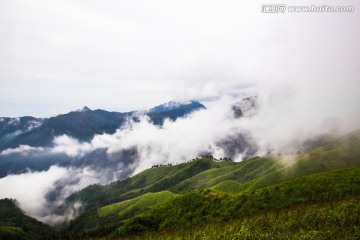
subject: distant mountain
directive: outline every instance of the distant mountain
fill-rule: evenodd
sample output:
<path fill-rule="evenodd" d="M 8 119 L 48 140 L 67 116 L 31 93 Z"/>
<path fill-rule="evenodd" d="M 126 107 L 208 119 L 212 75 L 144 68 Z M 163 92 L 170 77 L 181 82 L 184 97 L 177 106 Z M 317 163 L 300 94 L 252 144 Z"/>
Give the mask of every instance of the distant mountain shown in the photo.
<path fill-rule="evenodd" d="M 115 132 L 123 123 L 127 114 L 114 112 L 109 112 L 102 110 L 97 110 L 93 111 L 89 110 L 87 111 L 75 111 L 46 119 L 41 125 L 17 136 L 13 140 L 2 146 L 2 149 L 18 147 L 20 145 L 26 145 L 38 147 L 41 146 L 51 146 L 54 137 L 66 134 L 81 141 L 90 141 L 95 134 L 109 133 L 110 134 Z"/>
<path fill-rule="evenodd" d="M 257 113 L 258 107 L 258 98 L 257 96 L 253 96 L 251 97 L 245 98 L 242 100 L 232 105 L 232 109 L 234 113 L 234 117 L 237 118 L 244 117 L 248 117 L 252 116 Z"/>
<path fill-rule="evenodd" d="M 82 112 L 93 111 L 91 109 L 86 106 L 85 105 L 82 109 L 77 110 L 78 112 Z"/>
<path fill-rule="evenodd" d="M 182 102 L 170 101 L 170 102 L 163 104 L 157 106 L 150 109 L 148 112 L 153 113 L 158 113 L 172 111 L 176 110 L 179 111 L 181 110 L 186 111 L 186 110 L 190 112 L 194 110 L 195 109 L 206 109 L 205 106 L 198 102 L 194 101 L 186 102 Z"/>
<path fill-rule="evenodd" d="M 25 117 L 11 118 L 5 117 L 1 117 L 0 120 L 0 146 L 14 139 L 18 136 L 30 131 L 35 128 L 39 127 L 46 119 L 40 118 L 36 118 L 27 116 Z"/>
<path fill-rule="evenodd" d="M 110 112 L 103 110 L 92 110 L 86 106 L 81 109 L 46 119 L 39 119 L 31 117 L 11 118 L 0 118 L 0 151 L 8 149 L 12 149 L 22 146 L 24 149 L 32 147 L 53 147 L 53 141 L 56 136 L 67 135 L 81 142 L 90 141 L 95 135 L 105 133 L 112 134 L 128 120 L 139 121 L 139 115 L 143 114 L 148 116 L 150 120 L 157 125 L 161 125 L 167 117 L 172 120 L 185 116 L 193 111 L 206 108 L 198 102 L 192 102 L 185 104 L 179 104 L 175 107 L 168 104 L 163 104 L 162 110 L 156 107 L 157 111 L 128 112 L 124 113 L 116 112 Z M 78 158 L 73 158 L 63 154 L 44 151 L 40 150 L 31 154 L 24 154 L 20 151 L 16 152 L 7 151 L 7 154 L 0 154 L 0 178 L 4 177 L 10 174 L 17 174 L 29 171 L 38 171 L 47 170 L 53 165 L 82 167 L 89 166 L 94 169 L 116 169 L 119 164 L 130 164 L 136 161 L 137 155 L 136 148 L 121 151 L 109 157 L 106 153 L 106 149 L 97 149 Z M 123 174 L 130 174 L 124 170 Z"/>
<path fill-rule="evenodd" d="M 206 107 L 200 103 L 195 101 L 186 102 L 184 103 L 171 101 L 171 102 L 166 103 L 155 107 L 150 109 L 147 113 L 147 114 L 155 125 L 162 125 L 165 119 L 168 118 L 174 121 L 175 120 L 180 117 L 184 117 L 192 112 L 197 110 L 206 109 Z"/>
<path fill-rule="evenodd" d="M 37 147 L 51 146 L 54 137 L 63 135 L 67 135 L 82 141 L 89 141 L 97 134 L 104 134 L 102 133 L 112 134 L 125 123 L 126 120 L 130 118 L 136 121 L 139 112 L 128 112 L 124 113 L 116 112 L 110 112 L 103 110 L 92 110 L 86 106 L 81 109 L 46 119 L 39 119 L 31 117 L 13 118 L 0 118 L 0 150 L 11 148 L 15 148 L 21 145 L 27 145 Z M 183 104 L 172 102 L 160 105 L 151 109 L 145 113 L 155 125 L 161 125 L 166 118 L 173 120 L 186 115 L 193 111 L 205 108 L 201 103 L 192 101 L 192 102 Z"/>

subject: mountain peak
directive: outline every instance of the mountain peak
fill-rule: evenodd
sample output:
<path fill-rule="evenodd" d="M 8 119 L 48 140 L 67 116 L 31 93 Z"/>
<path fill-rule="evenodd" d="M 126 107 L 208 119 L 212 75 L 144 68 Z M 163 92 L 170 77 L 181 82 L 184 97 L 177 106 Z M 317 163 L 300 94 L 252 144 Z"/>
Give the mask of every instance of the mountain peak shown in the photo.
<path fill-rule="evenodd" d="M 242 99 L 241 101 L 237 102 L 232 105 L 232 109 L 234 113 L 234 117 L 237 118 L 244 117 L 248 117 L 252 116 L 257 113 L 258 107 L 258 100 L 257 96 L 252 96 Z"/>
<path fill-rule="evenodd" d="M 180 109 L 185 108 L 197 109 L 200 108 L 206 108 L 202 104 L 196 101 L 189 101 L 183 102 L 171 101 L 154 107 L 149 110 L 149 112 L 156 112 L 158 113 L 167 111 Z"/>
<path fill-rule="evenodd" d="M 93 111 L 91 109 L 86 106 L 85 105 L 82 109 L 76 110 L 79 112 L 84 112 Z"/>

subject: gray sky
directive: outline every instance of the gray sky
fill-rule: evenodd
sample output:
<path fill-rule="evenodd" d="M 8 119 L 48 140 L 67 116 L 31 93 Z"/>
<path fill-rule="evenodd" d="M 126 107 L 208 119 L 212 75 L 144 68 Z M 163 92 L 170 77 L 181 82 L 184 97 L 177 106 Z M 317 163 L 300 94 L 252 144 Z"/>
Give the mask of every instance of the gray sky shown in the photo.
<path fill-rule="evenodd" d="M 352 110 L 360 106 L 360 8 L 359 1 L 330 1 L 333 6 L 355 6 L 354 13 L 261 13 L 261 6 L 269 1 L 200 0 L 196 1 L 142 0 L 131 1 L 47 0 L 0 0 L 0 116 L 47 116 L 74 110 L 86 105 L 94 109 L 98 108 L 115 111 L 126 111 L 138 109 L 146 109 L 158 104 L 172 100 L 202 100 L 228 95 L 243 96 L 266 93 L 285 88 L 290 92 L 295 91 L 304 107 L 311 105 L 319 95 L 319 101 L 326 102 L 321 107 Z M 322 1 L 286 1 L 287 5 L 323 5 Z"/>

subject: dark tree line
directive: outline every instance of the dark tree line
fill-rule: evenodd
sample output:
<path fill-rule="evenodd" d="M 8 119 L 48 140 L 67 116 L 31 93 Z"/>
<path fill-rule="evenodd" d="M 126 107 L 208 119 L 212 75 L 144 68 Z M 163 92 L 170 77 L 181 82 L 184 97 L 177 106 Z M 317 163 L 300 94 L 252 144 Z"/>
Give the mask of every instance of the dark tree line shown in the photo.
<path fill-rule="evenodd" d="M 168 164 L 163 164 L 165 165 L 161 164 L 157 165 L 154 165 L 150 168 L 154 168 L 166 166 L 172 166 L 172 164 L 170 163 Z"/>
<path fill-rule="evenodd" d="M 218 159 L 215 158 L 211 155 L 204 155 L 202 156 L 197 158 L 191 159 L 187 161 L 188 163 L 193 162 L 199 160 L 203 158 L 208 158 L 213 159 L 213 160 L 218 162 L 223 161 L 232 161 L 232 159 L 227 157 L 222 158 Z M 172 166 L 172 164 L 170 163 L 168 164 L 160 164 L 154 165 L 150 168 L 155 168 L 167 166 Z"/>

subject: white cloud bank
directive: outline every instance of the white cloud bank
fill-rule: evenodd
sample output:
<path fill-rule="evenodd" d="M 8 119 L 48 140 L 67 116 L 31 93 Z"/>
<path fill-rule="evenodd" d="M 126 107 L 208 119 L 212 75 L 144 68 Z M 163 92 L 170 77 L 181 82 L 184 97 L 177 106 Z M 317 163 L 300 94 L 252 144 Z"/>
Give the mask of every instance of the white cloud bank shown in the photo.
<path fill-rule="evenodd" d="M 139 155 L 138 166 L 134 165 L 136 173 L 150 167 L 155 164 L 180 163 L 196 157 L 205 152 L 211 153 L 216 157 L 234 157 L 238 162 L 244 159 L 240 151 L 236 156 L 227 156 L 225 151 L 218 143 L 239 134 L 246 136 L 249 144 L 253 144 L 258 151 L 254 154 L 265 155 L 270 149 L 273 153 L 290 152 L 295 152 L 301 143 L 321 134 L 338 135 L 360 128 L 360 102 L 352 102 L 352 98 L 340 98 L 336 95 L 331 95 L 336 90 L 329 87 L 323 92 L 304 91 L 300 86 L 299 88 L 287 87 L 275 89 L 271 92 L 259 91 L 264 93 L 258 97 L 259 105 L 258 112 L 253 116 L 236 119 L 231 107 L 233 103 L 242 99 L 230 97 L 224 97 L 212 102 L 208 102 L 208 109 L 194 112 L 186 117 L 171 121 L 167 120 L 161 127 L 152 124 L 146 116 L 140 117 L 140 122 L 129 122 L 113 134 L 96 135 L 90 142 L 81 143 L 67 136 L 57 137 L 54 142 L 56 146 L 50 151 L 55 152 L 64 152 L 70 156 L 80 156 L 98 148 L 107 148 L 107 153 L 111 155 L 122 150 L 137 148 Z"/>
<path fill-rule="evenodd" d="M 53 166 L 48 171 L 38 172 L 34 172 L 26 173 L 18 175 L 10 175 L 4 178 L 0 179 L 0 198 L 14 198 L 18 200 L 22 209 L 28 214 L 35 217 L 39 217 L 43 213 L 46 202 L 45 196 L 54 186 L 56 181 L 68 175 L 66 169 Z"/>
<path fill-rule="evenodd" d="M 104 175 L 88 168 L 79 169 L 73 168 L 65 168 L 56 166 L 52 166 L 49 170 L 40 172 L 30 172 L 17 175 L 10 175 L 0 179 L 0 198 L 12 198 L 17 199 L 20 204 L 20 207 L 29 215 L 41 221 L 54 225 L 67 221 L 74 217 L 78 212 L 75 211 L 81 206 L 81 203 L 77 203 L 64 215 L 60 215 L 54 214 L 53 210 L 62 205 L 65 201 L 65 199 L 73 193 L 85 187 L 95 183 L 105 184 L 111 181 Z M 47 194 L 56 191 L 57 196 L 55 201 L 47 201 Z"/>
<path fill-rule="evenodd" d="M 12 148 L 6 149 L 0 152 L 0 155 L 8 155 L 16 153 L 21 153 L 19 154 L 25 155 L 31 152 L 32 153 L 37 152 L 41 152 L 45 150 L 45 148 L 41 147 L 32 147 L 28 145 L 20 145 L 20 146 L 16 148 Z"/>

